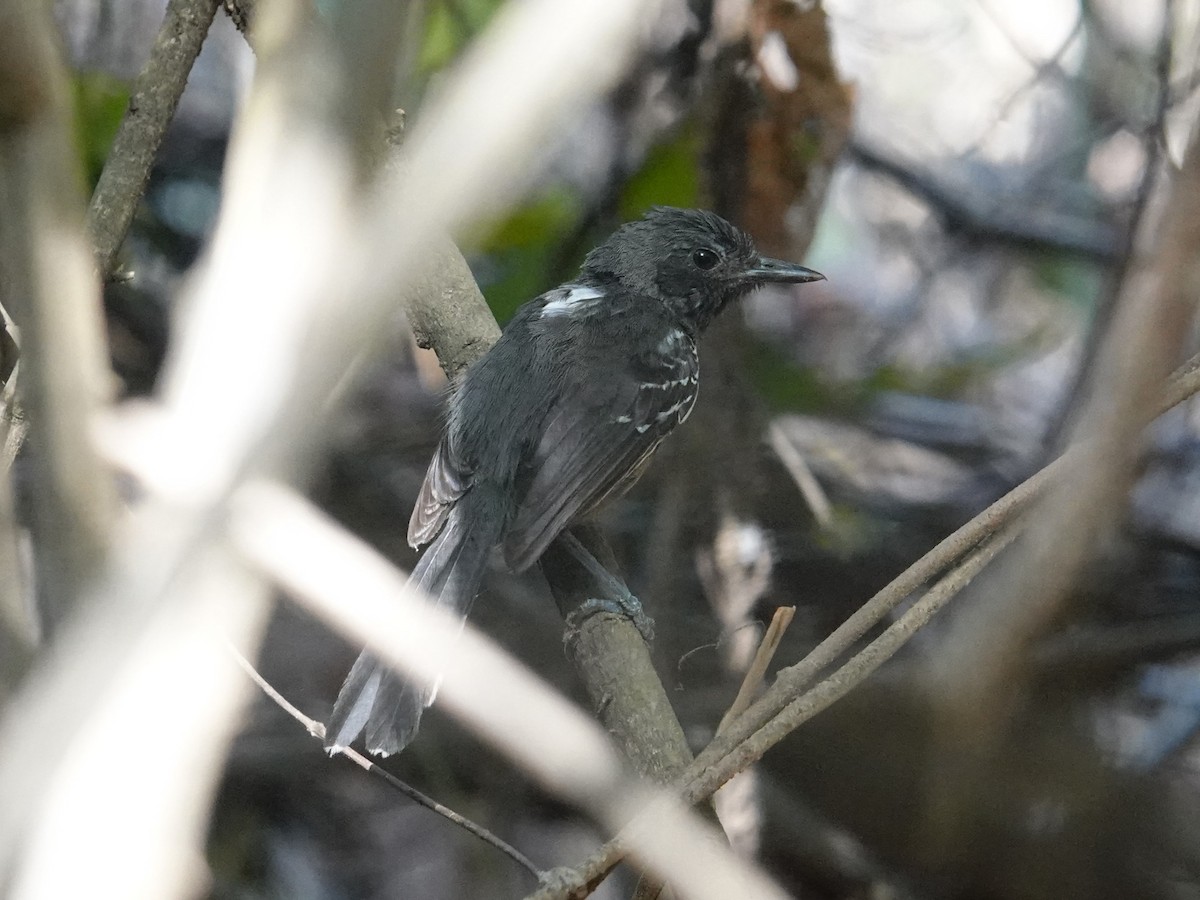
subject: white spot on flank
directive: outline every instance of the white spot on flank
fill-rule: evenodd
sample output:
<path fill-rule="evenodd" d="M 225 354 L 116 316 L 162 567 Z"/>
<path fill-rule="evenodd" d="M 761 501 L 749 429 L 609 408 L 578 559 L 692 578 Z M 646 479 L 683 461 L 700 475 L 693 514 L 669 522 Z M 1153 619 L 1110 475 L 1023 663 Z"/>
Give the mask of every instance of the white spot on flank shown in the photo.
<path fill-rule="evenodd" d="M 627 415 L 622 415 L 613 419 L 613 422 L 619 424 L 626 424 L 632 422 L 631 416 Z"/>
<path fill-rule="evenodd" d="M 541 318 L 572 315 L 585 309 L 589 301 L 600 299 L 604 296 L 602 292 L 594 288 L 576 285 L 563 288 L 556 292 L 557 296 L 545 304 L 540 314 Z"/>
<path fill-rule="evenodd" d="M 642 389 L 657 390 L 667 390 L 674 387 L 687 385 L 696 383 L 697 379 L 694 374 L 683 378 L 661 382 L 643 382 L 638 386 Z"/>
<path fill-rule="evenodd" d="M 666 335 L 659 344 L 657 349 L 659 353 L 665 356 L 673 355 L 677 350 L 683 337 L 682 332 L 678 329 L 671 329 Z"/>
<path fill-rule="evenodd" d="M 649 429 L 650 425 L 648 423 L 646 424 L 639 425 L 634 428 L 640 434 L 644 433 L 645 431 Z"/>
<path fill-rule="evenodd" d="M 656 416 L 656 420 L 660 422 L 665 420 L 679 412 L 682 407 L 692 399 L 689 397 L 684 400 L 677 403 L 661 412 Z"/>

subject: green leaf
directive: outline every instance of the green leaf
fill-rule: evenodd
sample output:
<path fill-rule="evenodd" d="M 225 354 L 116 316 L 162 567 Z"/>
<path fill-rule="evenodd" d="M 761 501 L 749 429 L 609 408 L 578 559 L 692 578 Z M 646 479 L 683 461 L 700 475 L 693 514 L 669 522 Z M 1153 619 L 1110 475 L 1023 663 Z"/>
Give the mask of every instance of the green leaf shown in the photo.
<path fill-rule="evenodd" d="M 114 138 L 128 105 L 130 92 L 129 84 L 102 73 L 81 71 L 72 77 L 74 128 L 77 150 L 89 188 L 95 187 Z"/>

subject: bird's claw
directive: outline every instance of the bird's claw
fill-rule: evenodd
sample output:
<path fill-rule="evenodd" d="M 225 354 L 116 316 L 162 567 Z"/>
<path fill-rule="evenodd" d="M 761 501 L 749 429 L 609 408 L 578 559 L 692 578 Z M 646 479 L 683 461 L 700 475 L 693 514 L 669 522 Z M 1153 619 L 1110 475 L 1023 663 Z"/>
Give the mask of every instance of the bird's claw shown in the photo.
<path fill-rule="evenodd" d="M 571 613 L 568 624 L 575 631 L 585 619 L 599 613 L 607 613 L 625 618 L 631 621 L 648 644 L 654 641 L 654 620 L 646 614 L 638 598 L 628 591 L 615 598 L 588 598 Z"/>

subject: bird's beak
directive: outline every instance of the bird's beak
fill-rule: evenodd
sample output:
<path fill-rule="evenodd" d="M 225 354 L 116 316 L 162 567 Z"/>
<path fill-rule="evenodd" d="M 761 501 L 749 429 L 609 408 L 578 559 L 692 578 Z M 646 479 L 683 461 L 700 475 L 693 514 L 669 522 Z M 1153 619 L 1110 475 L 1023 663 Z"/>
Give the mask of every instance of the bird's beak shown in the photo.
<path fill-rule="evenodd" d="M 825 276 L 815 271 L 799 265 L 761 256 L 758 263 L 746 273 L 747 279 L 760 283 L 769 283 L 794 284 L 825 280 Z"/>

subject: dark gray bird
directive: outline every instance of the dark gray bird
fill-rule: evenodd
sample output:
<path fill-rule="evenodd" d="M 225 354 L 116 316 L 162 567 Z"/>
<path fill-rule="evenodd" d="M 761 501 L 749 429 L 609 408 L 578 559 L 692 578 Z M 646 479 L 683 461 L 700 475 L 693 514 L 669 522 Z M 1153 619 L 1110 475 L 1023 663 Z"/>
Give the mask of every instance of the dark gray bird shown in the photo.
<path fill-rule="evenodd" d="M 712 212 L 657 207 L 640 220 L 623 225 L 588 255 L 577 278 L 523 305 L 494 346 L 468 370 L 451 403 L 443 437 L 430 464 L 409 524 L 408 539 L 413 548 L 432 542 L 411 574 L 410 584 L 424 591 L 431 601 L 465 617 L 481 583 L 491 549 L 499 543 L 507 564 L 517 573 L 531 566 L 566 527 L 586 517 L 606 499 L 624 492 L 637 478 L 662 440 L 691 413 L 700 383 L 696 340 L 713 318 L 732 302 L 767 283 L 806 283 L 824 277 L 805 267 L 761 257 L 748 235 Z M 368 751 L 382 756 L 402 750 L 415 736 L 422 710 L 432 702 L 433 688 L 406 682 L 364 650 L 340 690 L 327 731 L 327 748 L 348 746 L 364 732 Z"/>

